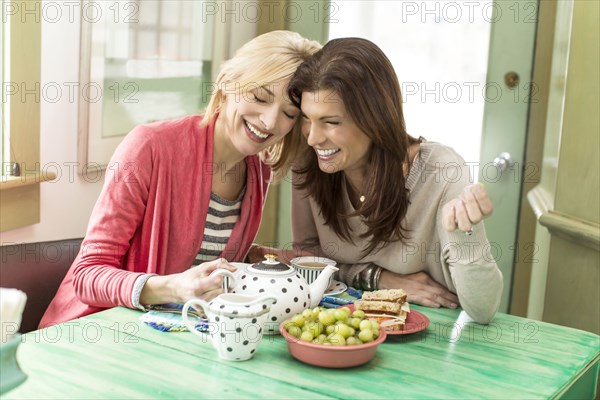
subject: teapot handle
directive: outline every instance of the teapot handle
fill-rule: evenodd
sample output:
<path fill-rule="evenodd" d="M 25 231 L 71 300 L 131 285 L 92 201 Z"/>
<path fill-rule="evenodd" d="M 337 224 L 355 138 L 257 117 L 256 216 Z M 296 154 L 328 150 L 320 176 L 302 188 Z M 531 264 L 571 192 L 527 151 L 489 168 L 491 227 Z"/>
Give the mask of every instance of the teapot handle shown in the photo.
<path fill-rule="evenodd" d="M 233 273 L 225 269 L 219 268 L 220 269 L 216 269 L 209 275 L 210 277 L 218 275 L 223 275 L 227 277 L 230 281 L 228 284 L 223 286 L 224 293 L 229 293 L 229 287 L 235 287 L 236 283 L 236 279 Z"/>
<path fill-rule="evenodd" d="M 207 302 L 203 300 L 198 298 L 188 300 L 183 306 L 182 313 L 183 321 L 189 330 L 191 332 L 203 338 L 211 337 L 208 332 L 203 332 L 196 330 L 195 325 L 188 317 L 188 311 L 193 305 L 197 305 L 201 306 L 204 311 L 205 315 L 208 315 L 207 311 L 209 308 Z"/>

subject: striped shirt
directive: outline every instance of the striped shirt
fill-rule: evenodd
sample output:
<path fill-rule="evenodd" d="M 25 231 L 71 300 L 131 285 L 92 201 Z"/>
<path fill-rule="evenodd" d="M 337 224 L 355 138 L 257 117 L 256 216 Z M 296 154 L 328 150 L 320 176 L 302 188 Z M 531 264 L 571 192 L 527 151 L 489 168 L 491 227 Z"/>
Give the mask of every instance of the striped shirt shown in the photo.
<path fill-rule="evenodd" d="M 203 240 L 199 251 L 193 264 L 195 266 L 207 261 L 213 260 L 219 257 L 226 245 L 233 229 L 239 218 L 241 211 L 241 206 L 245 191 L 245 187 L 236 200 L 231 201 L 222 198 L 213 193 L 211 195 L 204 232 Z"/>
<path fill-rule="evenodd" d="M 211 192 L 211 194 L 205 227 L 202 245 L 195 259 L 192 264 L 192 267 L 211 260 L 218 258 L 228 241 L 234 226 L 238 220 L 241 212 L 241 205 L 245 192 L 245 187 L 238 198 L 233 201 L 223 199 Z M 135 282 L 132 292 L 132 303 L 134 307 L 144 311 L 148 311 L 145 307 L 140 304 L 140 300 L 141 292 L 148 279 L 157 274 L 145 274 L 138 277 Z"/>

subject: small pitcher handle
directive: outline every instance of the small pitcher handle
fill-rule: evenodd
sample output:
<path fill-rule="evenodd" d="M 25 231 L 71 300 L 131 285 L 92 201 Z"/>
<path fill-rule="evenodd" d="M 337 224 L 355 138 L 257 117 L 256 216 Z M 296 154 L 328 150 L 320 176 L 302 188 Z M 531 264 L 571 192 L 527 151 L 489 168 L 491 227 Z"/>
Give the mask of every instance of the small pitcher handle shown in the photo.
<path fill-rule="evenodd" d="M 229 287 L 230 285 L 234 287 L 235 287 L 236 283 L 236 279 L 233 273 L 228 270 L 220 268 L 219 268 L 217 269 L 216 269 L 209 275 L 210 277 L 218 275 L 223 275 L 229 278 L 231 280 L 230 281 L 229 285 L 225 285 L 224 288 L 224 293 L 229 293 Z"/>
<path fill-rule="evenodd" d="M 184 305 L 182 310 L 182 314 L 183 320 L 189 331 L 201 337 L 206 338 L 211 338 L 211 335 L 205 332 L 201 332 L 196 329 L 194 323 L 189 319 L 188 314 L 189 309 L 194 305 L 198 305 L 201 306 L 205 314 L 207 314 L 208 307 L 208 303 L 201 299 L 195 298 L 187 301 Z"/>

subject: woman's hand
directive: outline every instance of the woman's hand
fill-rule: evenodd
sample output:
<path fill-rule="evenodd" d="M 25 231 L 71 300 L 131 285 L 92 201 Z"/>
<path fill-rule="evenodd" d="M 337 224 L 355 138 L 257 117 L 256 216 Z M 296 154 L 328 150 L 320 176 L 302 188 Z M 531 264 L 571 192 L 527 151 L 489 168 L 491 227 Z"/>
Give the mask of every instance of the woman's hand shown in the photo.
<path fill-rule="evenodd" d="M 209 301 L 223 292 L 222 288 L 223 276 L 219 275 L 210 277 L 209 276 L 215 269 L 222 268 L 233 272 L 237 270 L 224 259 L 220 258 L 191 268 L 181 273 L 162 276 L 152 276 L 146 283 L 140 296 L 140 303 L 144 305 L 159 304 L 172 302 L 183 303 L 193 298 L 200 298 Z"/>
<path fill-rule="evenodd" d="M 467 186 L 457 198 L 450 201 L 443 206 L 442 215 L 442 223 L 445 229 L 451 232 L 458 228 L 465 232 L 470 232 L 473 226 L 492 214 L 493 210 L 493 205 L 483 184 L 478 183 L 473 185 Z"/>
<path fill-rule="evenodd" d="M 443 307 L 452 308 L 457 308 L 459 304 L 458 297 L 443 286 L 434 280 L 425 272 L 403 275 L 384 270 L 380 274 L 379 287 L 382 289 L 403 289 L 407 294 L 407 302 L 435 308 Z"/>
<path fill-rule="evenodd" d="M 206 262 L 175 275 L 174 285 L 178 290 L 179 303 L 183 303 L 192 298 L 200 298 L 209 301 L 222 293 L 223 275 L 208 277 L 212 272 L 219 268 L 223 268 L 232 272 L 236 272 L 236 268 L 232 266 L 224 259 L 221 258 L 210 262 Z"/>

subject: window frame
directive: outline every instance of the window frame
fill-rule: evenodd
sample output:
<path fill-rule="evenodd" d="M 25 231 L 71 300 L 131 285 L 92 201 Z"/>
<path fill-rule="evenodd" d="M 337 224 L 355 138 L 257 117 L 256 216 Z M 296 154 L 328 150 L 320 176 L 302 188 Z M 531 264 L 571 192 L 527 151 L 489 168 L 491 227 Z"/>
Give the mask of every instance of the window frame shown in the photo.
<path fill-rule="evenodd" d="M 32 1 L 27 3 L 27 10 L 22 9 L 12 13 L 2 13 L 4 21 L 2 39 L 2 58 L 3 68 L 2 83 L 3 106 L 2 117 L 3 139 L 8 149 L 3 149 L 2 168 L 0 175 L 0 232 L 33 224 L 40 222 L 40 182 L 55 179 L 55 174 L 42 174 L 40 164 L 40 110 L 41 62 L 41 19 L 29 10 L 41 10 L 41 1 Z M 15 161 L 20 165 L 20 176 L 14 176 L 9 174 Z"/>

